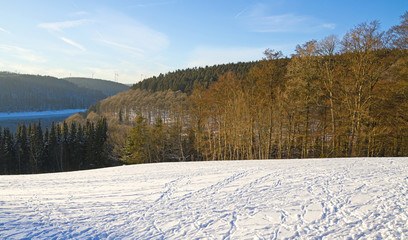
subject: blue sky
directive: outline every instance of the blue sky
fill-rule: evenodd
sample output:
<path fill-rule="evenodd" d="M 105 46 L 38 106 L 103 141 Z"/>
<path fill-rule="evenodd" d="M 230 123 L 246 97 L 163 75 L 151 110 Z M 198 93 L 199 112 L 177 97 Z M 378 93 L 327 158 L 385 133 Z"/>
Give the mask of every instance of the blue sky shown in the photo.
<path fill-rule="evenodd" d="M 319 40 L 333 33 L 340 38 L 348 31 L 359 23 L 379 20 L 383 30 L 387 30 L 392 26 L 400 23 L 400 17 L 408 8 L 408 1 L 404 0 L 377 1 L 379 0 L 313 1 L 290 0 L 262 1 L 236 0 L 232 1 L 212 0 L 98 0 L 91 1 L 81 0 L 16 0 L 10 1 L 0 0 L 0 71 L 7 71 L 32 74 L 49 75 L 57 77 L 90 77 L 114 80 L 124 83 L 135 83 L 143 78 L 184 68 L 242 61 L 262 60 L 262 52 L 268 48 L 280 50 L 286 55 L 290 55 L 298 44 L 302 44 L 313 39 Z"/>

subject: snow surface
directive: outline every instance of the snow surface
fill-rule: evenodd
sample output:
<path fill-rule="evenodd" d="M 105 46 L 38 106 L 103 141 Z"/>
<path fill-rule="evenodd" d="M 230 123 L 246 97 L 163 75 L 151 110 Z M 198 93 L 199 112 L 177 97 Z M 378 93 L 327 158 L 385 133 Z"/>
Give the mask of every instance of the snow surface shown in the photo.
<path fill-rule="evenodd" d="M 265 161 L 237 161 L 170 163 L 136 165 L 75 172 L 16 176 L 0 176 L 0 239 L 217 239 L 359 239 L 408 239 L 408 158 L 355 158 L 350 159 L 269 160 Z"/>

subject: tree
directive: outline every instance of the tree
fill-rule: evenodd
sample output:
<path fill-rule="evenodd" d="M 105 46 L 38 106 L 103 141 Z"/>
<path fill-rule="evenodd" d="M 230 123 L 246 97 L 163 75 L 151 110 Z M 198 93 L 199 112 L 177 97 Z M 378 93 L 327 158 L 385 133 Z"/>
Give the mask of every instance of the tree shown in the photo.
<path fill-rule="evenodd" d="M 16 134 L 16 150 L 18 165 L 18 173 L 28 173 L 30 172 L 30 168 L 29 157 L 30 159 L 29 152 L 29 148 L 27 134 L 27 130 L 25 124 L 18 124 L 18 126 Z"/>
<path fill-rule="evenodd" d="M 28 130 L 29 151 L 31 162 L 30 161 L 32 172 L 35 173 L 39 173 L 42 171 L 43 157 L 43 151 L 44 147 L 43 134 L 41 124 L 39 121 L 38 124 L 30 124 Z"/>
<path fill-rule="evenodd" d="M 122 161 L 129 163 L 144 163 L 150 158 L 149 154 L 150 155 L 148 147 L 148 141 L 147 124 L 145 120 L 142 115 L 139 115 L 136 120 L 136 124 L 129 135 L 124 149 L 124 153 L 122 159 Z"/>
<path fill-rule="evenodd" d="M 318 90 L 317 78 L 318 80 L 318 63 L 319 50 L 317 40 L 312 40 L 296 47 L 296 52 L 288 66 L 288 81 L 286 87 L 286 94 L 288 99 L 286 107 L 290 110 L 295 119 L 298 130 L 297 129 L 298 140 L 297 151 L 298 149 L 301 158 L 309 157 L 312 144 L 311 136 L 316 128 L 312 128 L 310 124 L 316 124 L 316 122 L 312 122 L 312 114 L 316 114 L 319 109 L 316 107 L 319 107 L 317 103 L 321 93 Z"/>
<path fill-rule="evenodd" d="M 378 21 L 373 21 L 368 24 L 364 23 L 357 26 L 345 35 L 342 41 L 342 50 L 345 61 L 345 72 L 349 80 L 348 87 L 345 92 L 346 105 L 350 115 L 351 120 L 349 128 L 349 155 L 353 156 L 357 156 L 361 154 L 362 140 L 362 131 L 365 125 L 369 128 L 363 130 L 368 133 L 372 130 L 373 123 L 373 119 L 370 119 L 370 112 L 372 105 L 372 96 L 373 90 L 376 85 L 381 79 L 382 75 L 390 65 L 386 58 L 389 52 L 384 50 L 385 44 L 384 33 L 379 30 L 380 25 Z M 369 138 L 372 136 L 365 136 Z"/>
<path fill-rule="evenodd" d="M 408 12 L 405 12 L 405 14 L 401 16 L 402 21 L 400 25 L 393 26 L 388 32 L 389 35 L 391 39 L 391 43 L 394 47 L 407 50 L 408 48 Z"/>
<path fill-rule="evenodd" d="M 106 149 L 105 142 L 106 142 L 108 137 L 107 135 L 108 127 L 107 123 L 106 118 L 100 118 L 96 123 L 95 131 L 94 136 L 94 142 L 95 164 L 98 167 L 106 166 L 108 163 L 108 152 L 104 150 Z"/>
<path fill-rule="evenodd" d="M 338 98 L 338 91 L 340 91 L 338 80 L 338 75 L 336 71 L 337 67 L 336 56 L 339 41 L 337 37 L 333 35 L 330 35 L 319 42 L 318 46 L 319 50 L 320 60 L 320 64 L 319 66 L 321 77 L 320 79 L 322 88 L 324 95 L 329 102 L 331 125 L 331 154 L 327 154 L 330 156 L 337 156 L 336 145 L 337 134 L 336 129 L 336 112 L 339 112 L 337 106 L 339 105 L 334 103 Z"/>
<path fill-rule="evenodd" d="M 6 127 L 3 132 L 3 139 L 2 143 L 3 147 L 3 164 L 2 168 L 4 173 L 9 174 L 16 173 L 18 168 L 17 167 L 15 156 L 15 152 L 13 135 L 11 133 L 10 129 Z"/>
<path fill-rule="evenodd" d="M 155 122 L 151 130 L 151 133 L 149 137 L 150 138 L 151 146 L 151 157 L 150 162 L 154 161 L 157 162 L 164 162 L 166 159 L 166 146 L 167 136 L 164 124 L 161 117 L 155 118 Z"/>
<path fill-rule="evenodd" d="M 83 167 L 84 169 L 93 168 L 95 165 L 96 160 L 95 155 L 94 143 L 95 139 L 95 131 L 94 124 L 88 120 L 86 123 L 85 128 L 85 159 Z"/>

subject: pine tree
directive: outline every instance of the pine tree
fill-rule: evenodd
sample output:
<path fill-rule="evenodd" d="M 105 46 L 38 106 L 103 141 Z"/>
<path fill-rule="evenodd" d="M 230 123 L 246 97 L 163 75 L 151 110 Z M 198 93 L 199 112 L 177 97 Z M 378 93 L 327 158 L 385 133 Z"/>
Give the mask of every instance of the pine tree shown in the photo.
<path fill-rule="evenodd" d="M 166 146 L 165 144 L 167 136 L 166 137 L 165 130 L 163 124 L 162 117 L 155 118 L 156 119 L 149 137 L 151 144 L 151 148 L 152 148 L 151 152 L 152 158 L 151 160 L 157 162 L 161 162 L 165 161 L 166 157 Z"/>
<path fill-rule="evenodd" d="M 19 124 L 17 129 L 16 136 L 16 150 L 18 165 L 18 172 L 21 173 L 28 173 L 30 172 L 29 153 L 29 148 L 27 136 L 27 130 L 25 124 Z"/>
<path fill-rule="evenodd" d="M 68 125 L 66 121 L 65 120 L 62 124 L 61 134 L 62 134 L 61 144 L 60 149 L 61 147 L 62 161 L 62 167 L 63 167 L 62 171 L 66 171 L 69 170 L 69 164 L 70 166 L 69 159 L 70 152 L 69 145 L 69 130 Z"/>
<path fill-rule="evenodd" d="M 84 127 L 80 125 L 77 127 L 76 142 L 74 145 L 75 152 L 77 160 L 76 161 L 76 169 L 82 169 L 85 164 L 86 154 L 85 144 Z"/>
<path fill-rule="evenodd" d="M 58 143 L 55 123 L 53 121 L 52 123 L 49 131 L 48 144 L 48 151 L 47 155 L 48 157 L 44 164 L 44 168 L 49 172 L 54 172 L 58 170 L 58 160 L 57 147 Z"/>
<path fill-rule="evenodd" d="M 94 141 L 95 160 L 95 164 L 97 167 L 101 167 L 106 165 L 108 159 L 106 155 L 108 154 L 104 151 L 104 145 L 107 139 L 107 125 L 106 118 L 102 118 L 100 119 L 99 119 L 94 130 L 95 131 L 94 136 L 95 136 Z"/>
<path fill-rule="evenodd" d="M 10 174 L 15 173 L 17 168 L 15 158 L 14 140 L 9 128 L 5 128 L 3 132 L 3 159 L 4 157 L 2 169 L 3 168 L 3 173 Z"/>
<path fill-rule="evenodd" d="M 92 168 L 95 166 L 95 153 L 94 144 L 95 138 L 94 133 L 95 135 L 94 125 L 92 122 L 88 121 L 86 122 L 85 131 L 85 145 L 86 157 L 84 163 L 84 167 L 85 169 Z"/>
<path fill-rule="evenodd" d="M 126 145 L 124 149 L 124 153 L 122 159 L 122 161 L 129 163 L 145 163 L 149 158 L 149 151 L 147 143 L 148 139 L 147 138 L 147 126 L 145 118 L 140 114 L 136 120 L 136 126 L 132 130 L 129 136 L 128 136 Z"/>
<path fill-rule="evenodd" d="M 70 151 L 69 152 L 69 160 L 70 158 L 69 164 L 69 168 L 70 170 L 74 170 L 78 169 L 79 163 L 79 157 L 77 153 L 78 149 L 76 149 L 77 143 L 77 127 L 75 122 L 72 122 L 69 131 L 69 141 L 68 143 Z"/>

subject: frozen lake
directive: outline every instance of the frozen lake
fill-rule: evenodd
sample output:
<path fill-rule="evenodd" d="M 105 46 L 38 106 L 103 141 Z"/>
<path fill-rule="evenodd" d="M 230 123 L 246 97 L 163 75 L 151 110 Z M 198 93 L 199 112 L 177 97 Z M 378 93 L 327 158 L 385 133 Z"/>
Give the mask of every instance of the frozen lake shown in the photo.
<path fill-rule="evenodd" d="M 0 121 L 3 120 L 27 119 L 33 119 L 46 118 L 62 116 L 69 116 L 76 113 L 81 112 L 87 111 L 87 109 L 66 109 L 62 110 L 43 111 L 25 112 L 13 112 L 9 113 L 5 112 L 0 112 Z"/>
<path fill-rule="evenodd" d="M 63 110 L 42 111 L 28 112 L 9 112 L 11 113 L 4 112 L 0 112 L 0 126 L 3 128 L 8 127 L 13 132 L 16 130 L 19 123 L 23 123 L 27 124 L 36 122 L 41 121 L 42 127 L 46 127 L 50 126 L 52 122 L 60 122 L 72 115 L 76 113 L 81 112 L 87 111 L 87 109 L 65 109 Z"/>

